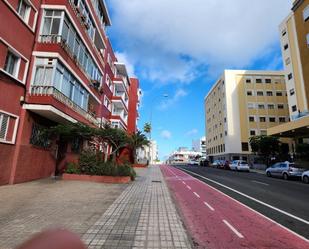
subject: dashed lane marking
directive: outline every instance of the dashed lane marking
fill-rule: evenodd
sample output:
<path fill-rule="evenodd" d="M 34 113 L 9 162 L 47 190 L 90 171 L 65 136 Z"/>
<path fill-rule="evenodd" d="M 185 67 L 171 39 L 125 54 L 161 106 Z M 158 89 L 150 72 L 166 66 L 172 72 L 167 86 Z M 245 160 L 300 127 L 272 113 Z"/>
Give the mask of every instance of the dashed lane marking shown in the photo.
<path fill-rule="evenodd" d="M 222 221 L 236 234 L 239 238 L 243 239 L 244 237 L 241 233 L 234 228 L 230 223 L 225 220 Z"/>
<path fill-rule="evenodd" d="M 206 202 L 203 203 L 212 211 L 215 211 L 215 209 L 210 205 Z"/>
<path fill-rule="evenodd" d="M 199 196 L 195 191 L 194 194 L 194 195 L 199 198 L 200 198 L 200 194 Z"/>
<path fill-rule="evenodd" d="M 187 185 L 186 187 L 190 190 L 191 190 L 191 187 Z"/>

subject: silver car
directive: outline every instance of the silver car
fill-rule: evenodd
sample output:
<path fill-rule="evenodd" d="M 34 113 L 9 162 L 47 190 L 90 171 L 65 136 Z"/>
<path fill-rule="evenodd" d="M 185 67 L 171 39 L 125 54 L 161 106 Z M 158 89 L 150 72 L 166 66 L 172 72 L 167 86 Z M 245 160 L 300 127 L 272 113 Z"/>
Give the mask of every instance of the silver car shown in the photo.
<path fill-rule="evenodd" d="M 285 162 L 279 162 L 266 169 L 266 175 L 269 177 L 275 176 L 276 177 L 280 177 L 286 180 L 290 178 L 291 177 L 301 177 L 303 172 L 306 171 L 293 163 L 287 161 Z"/>
<path fill-rule="evenodd" d="M 247 162 L 242 160 L 234 160 L 229 166 L 231 170 L 241 171 L 245 171 L 249 172 L 250 170 L 250 168 Z"/>
<path fill-rule="evenodd" d="M 308 184 L 309 182 L 309 170 L 307 171 L 305 171 L 302 175 L 302 180 L 303 182 Z"/>

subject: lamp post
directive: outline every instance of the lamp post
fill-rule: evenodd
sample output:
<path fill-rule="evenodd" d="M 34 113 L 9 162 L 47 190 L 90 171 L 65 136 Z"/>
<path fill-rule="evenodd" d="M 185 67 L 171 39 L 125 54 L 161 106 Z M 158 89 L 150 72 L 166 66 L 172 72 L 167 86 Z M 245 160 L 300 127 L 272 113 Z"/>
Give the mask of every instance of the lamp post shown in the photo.
<path fill-rule="evenodd" d="M 150 122 L 149 122 L 151 130 L 150 128 L 150 141 L 152 138 L 152 125 L 153 109 L 153 105 L 154 101 L 158 99 L 159 97 L 168 98 L 168 94 L 162 94 L 164 95 L 159 95 L 154 98 L 153 99 L 151 103 L 150 118 Z"/>

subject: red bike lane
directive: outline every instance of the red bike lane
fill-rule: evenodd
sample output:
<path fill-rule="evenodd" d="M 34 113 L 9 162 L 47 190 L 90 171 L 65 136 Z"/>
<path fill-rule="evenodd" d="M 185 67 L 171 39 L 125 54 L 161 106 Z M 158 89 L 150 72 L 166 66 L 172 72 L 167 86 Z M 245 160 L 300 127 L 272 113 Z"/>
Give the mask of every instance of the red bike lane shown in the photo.
<path fill-rule="evenodd" d="M 182 171 L 172 167 L 164 165 L 161 170 L 180 210 L 187 228 L 194 241 L 198 244 L 197 248 L 218 249 L 262 248 L 293 249 L 309 249 L 309 242 L 295 234 L 240 203 L 217 190 Z"/>

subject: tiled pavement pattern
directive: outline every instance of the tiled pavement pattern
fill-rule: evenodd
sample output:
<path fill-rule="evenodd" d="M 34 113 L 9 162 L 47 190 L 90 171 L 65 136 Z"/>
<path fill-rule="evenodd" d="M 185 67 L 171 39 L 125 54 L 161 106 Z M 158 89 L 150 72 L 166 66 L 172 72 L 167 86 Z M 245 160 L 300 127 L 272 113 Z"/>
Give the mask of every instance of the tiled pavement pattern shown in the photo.
<path fill-rule="evenodd" d="M 106 184 L 86 182 L 70 181 L 62 181 L 50 179 L 47 179 L 9 186 L 0 186 L 0 249 L 12 249 L 35 233 L 40 231 L 49 227 L 64 227 L 82 235 L 95 223 L 123 191 L 129 185 L 125 184 Z"/>
<path fill-rule="evenodd" d="M 190 249 L 191 245 L 185 231 L 171 198 L 167 187 L 164 181 L 159 166 L 152 166 L 151 168 L 138 170 L 139 176 L 135 182 L 122 193 L 119 197 L 88 231 L 84 234 L 83 239 L 88 246 L 93 249 L 116 249 L 125 249 L 134 248 L 138 249 L 153 248 L 163 249 L 182 248 Z"/>

